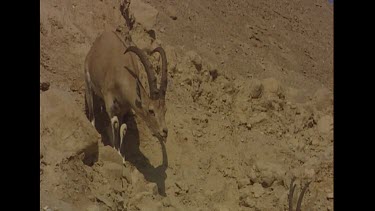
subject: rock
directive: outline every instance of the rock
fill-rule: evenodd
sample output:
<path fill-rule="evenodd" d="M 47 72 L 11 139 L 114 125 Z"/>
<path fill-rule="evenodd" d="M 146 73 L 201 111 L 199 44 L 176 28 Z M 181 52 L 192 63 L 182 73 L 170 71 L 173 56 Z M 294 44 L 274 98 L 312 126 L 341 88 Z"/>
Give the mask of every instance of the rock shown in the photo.
<path fill-rule="evenodd" d="M 242 188 L 244 189 L 240 189 L 239 192 L 239 199 L 240 201 L 244 200 L 251 195 L 251 193 L 250 188 Z"/>
<path fill-rule="evenodd" d="M 288 190 L 284 187 L 283 183 L 282 185 L 273 185 L 272 188 L 273 188 L 272 195 L 278 199 L 278 203 L 279 207 L 282 207 L 284 203 L 285 203 L 289 200 L 287 200 L 289 192 L 289 188 Z"/>
<path fill-rule="evenodd" d="M 326 115 L 322 117 L 321 117 L 317 123 L 317 128 L 319 132 L 319 133 L 323 134 L 327 134 L 333 131 L 333 117 L 330 115 Z"/>
<path fill-rule="evenodd" d="M 168 70 L 173 71 L 171 72 L 176 73 L 177 69 L 177 62 L 178 62 L 177 58 L 177 54 L 175 48 L 169 45 L 168 44 L 165 48 L 165 52 L 167 57 L 168 66 Z"/>
<path fill-rule="evenodd" d="M 79 155 L 83 153 L 84 162 L 88 164 L 96 160 L 98 156 L 98 142 L 100 136 L 83 113 L 80 108 L 75 104 L 75 100 L 71 97 L 69 93 L 54 89 L 51 89 L 47 92 L 43 92 L 40 97 L 40 142 L 44 144 L 46 149 L 44 156 L 51 164 L 58 163 L 70 157 Z"/>
<path fill-rule="evenodd" d="M 333 95 L 329 90 L 325 88 L 320 88 L 322 89 L 318 89 L 314 94 L 313 99 L 315 102 L 317 110 L 322 111 L 330 107 L 332 107 L 333 103 Z"/>
<path fill-rule="evenodd" d="M 101 202 L 103 203 L 110 208 L 112 209 L 110 210 L 114 210 L 115 205 L 113 201 L 108 197 L 105 195 L 99 195 L 95 197 L 97 198 L 96 199 Z"/>
<path fill-rule="evenodd" d="M 291 109 L 296 109 L 298 107 L 294 104 L 290 103 L 289 105 Z"/>
<path fill-rule="evenodd" d="M 211 78 L 210 73 L 208 71 L 204 71 L 202 77 L 202 81 L 207 82 L 209 82 Z"/>
<path fill-rule="evenodd" d="M 132 181 L 131 173 L 129 168 L 125 168 L 125 166 L 122 170 L 122 177 L 126 179 L 128 183 L 131 183 Z"/>
<path fill-rule="evenodd" d="M 48 90 L 50 86 L 50 83 L 48 82 L 40 82 L 40 90 L 43 91 L 43 92 Z"/>
<path fill-rule="evenodd" d="M 234 95 L 233 99 L 232 110 L 238 120 L 238 121 L 241 125 L 245 125 L 248 123 L 248 119 L 252 114 L 252 109 L 253 105 L 249 103 L 247 96 L 246 98 L 246 93 L 243 92 L 245 91 L 240 89 L 236 95 Z"/>
<path fill-rule="evenodd" d="M 45 145 L 44 144 L 40 144 L 40 158 L 41 160 L 44 156 L 46 149 Z"/>
<path fill-rule="evenodd" d="M 193 81 L 191 76 L 189 75 L 185 75 L 187 76 L 183 77 L 182 81 L 183 83 L 188 85 L 191 86 L 192 85 L 192 81 Z"/>
<path fill-rule="evenodd" d="M 111 162 L 115 163 L 119 165 L 121 165 L 123 164 L 123 160 L 122 158 L 114 148 L 108 145 L 106 146 L 101 146 L 99 152 L 99 160 L 105 162 Z"/>
<path fill-rule="evenodd" d="M 134 192 L 137 193 L 145 192 L 147 190 L 146 185 L 144 180 L 144 176 L 136 169 L 134 169 L 131 174 L 131 183 L 133 187 Z"/>
<path fill-rule="evenodd" d="M 150 183 L 146 185 L 146 188 L 148 192 L 155 196 L 158 195 L 158 187 L 156 183 Z"/>
<path fill-rule="evenodd" d="M 100 207 L 97 205 L 89 205 L 86 209 L 86 211 L 100 211 Z"/>
<path fill-rule="evenodd" d="M 171 201 L 172 200 L 168 197 L 164 197 L 162 200 L 162 203 L 164 207 L 171 207 L 172 206 Z"/>
<path fill-rule="evenodd" d="M 65 210 L 78 211 L 83 209 L 79 209 L 72 204 L 64 201 L 55 197 L 54 194 L 46 194 L 45 192 L 41 192 L 40 197 L 40 204 L 43 208 L 43 210 L 48 211 L 56 211 Z"/>
<path fill-rule="evenodd" d="M 102 167 L 104 171 L 108 178 L 121 178 L 122 176 L 123 168 L 125 168 L 121 165 L 116 163 L 110 162 L 104 162 L 103 166 Z"/>
<path fill-rule="evenodd" d="M 244 199 L 240 201 L 240 206 L 252 208 L 255 207 L 256 202 L 255 201 L 254 199 L 250 197 L 248 197 L 244 198 Z"/>
<path fill-rule="evenodd" d="M 251 182 L 254 183 L 259 181 L 257 174 L 255 168 L 256 170 L 256 166 L 252 166 L 254 167 L 250 169 L 249 172 L 248 176 Z"/>
<path fill-rule="evenodd" d="M 232 82 L 226 82 L 223 87 L 225 93 L 230 94 L 228 95 L 233 95 L 236 91 L 235 84 Z"/>
<path fill-rule="evenodd" d="M 287 87 L 285 93 L 285 97 L 293 103 L 304 103 L 308 100 L 307 93 L 306 95 L 305 91 L 297 89 L 291 87 Z M 291 105 L 291 108 L 294 109 L 295 109 L 295 105 Z"/>
<path fill-rule="evenodd" d="M 158 11 L 153 7 L 149 4 L 145 3 L 140 0 L 132 0 L 130 4 L 129 9 L 130 14 L 134 16 L 135 22 L 136 22 L 143 26 L 147 31 L 151 30 L 155 26 L 158 14 Z"/>
<path fill-rule="evenodd" d="M 211 77 L 212 81 L 216 80 L 216 79 L 219 75 L 218 71 L 215 67 L 211 66 L 209 70 L 209 73 Z"/>
<path fill-rule="evenodd" d="M 263 85 L 259 80 L 255 79 L 254 79 L 249 83 L 251 84 L 249 90 L 250 97 L 254 99 L 260 98 L 263 92 Z"/>
<path fill-rule="evenodd" d="M 214 70 L 210 70 L 210 75 L 213 81 L 214 80 L 219 76 L 219 75 L 218 71 L 216 70 L 218 69 L 212 69 Z"/>
<path fill-rule="evenodd" d="M 312 138 L 312 139 L 311 143 L 310 141 L 311 145 L 316 146 L 321 146 L 325 143 L 323 142 L 317 138 Z"/>
<path fill-rule="evenodd" d="M 293 145 L 297 148 L 295 149 L 299 152 L 296 154 L 296 156 L 301 155 L 303 155 L 299 153 L 302 151 L 303 151 L 307 144 L 304 141 L 296 139 L 298 140 L 291 143 L 296 145 Z M 314 138 L 313 140 L 315 140 Z"/>
<path fill-rule="evenodd" d="M 192 133 L 193 136 L 199 138 L 203 136 L 203 135 L 200 131 L 196 130 L 193 130 Z"/>
<path fill-rule="evenodd" d="M 275 180 L 276 181 L 281 182 L 285 176 L 286 175 L 286 171 L 281 167 L 283 166 L 273 163 L 272 163 L 261 161 L 257 161 L 255 164 L 255 171 L 258 172 L 257 178 L 253 181 L 259 183 L 265 188 L 271 187 Z"/>
<path fill-rule="evenodd" d="M 291 138 L 288 142 L 291 144 L 289 146 L 295 149 L 297 149 L 299 145 L 299 140 L 296 138 Z"/>
<path fill-rule="evenodd" d="M 175 184 L 178 189 L 176 192 L 177 194 L 181 194 L 188 193 L 189 189 L 189 188 L 185 183 L 181 182 L 177 181 L 179 182 L 175 182 Z"/>
<path fill-rule="evenodd" d="M 263 195 L 265 191 L 264 190 L 264 189 L 261 184 L 257 183 L 254 183 L 252 186 L 251 191 L 254 195 L 255 198 L 258 198 Z"/>
<path fill-rule="evenodd" d="M 131 198 L 129 198 L 128 203 L 129 204 L 136 205 L 142 203 L 142 202 L 144 199 L 149 197 L 150 195 L 151 194 L 145 191 L 141 191 L 143 192 L 138 192 L 133 194 Z"/>
<path fill-rule="evenodd" d="M 170 6 L 169 5 L 166 9 L 166 12 L 171 19 L 173 20 L 177 20 L 177 11 L 174 7 Z"/>
<path fill-rule="evenodd" d="M 84 86 L 84 82 L 80 80 L 74 80 L 70 86 L 70 90 L 73 92 L 80 92 L 83 88 Z"/>
<path fill-rule="evenodd" d="M 144 202 L 136 205 L 137 208 L 141 211 L 159 211 L 163 210 L 163 206 L 161 202 L 158 202 L 150 201 L 148 202 Z"/>
<path fill-rule="evenodd" d="M 280 97 L 284 96 L 284 93 L 281 84 L 276 79 L 272 78 L 267 78 L 262 81 L 263 89 L 263 93 L 266 95 L 268 95 Z"/>
<path fill-rule="evenodd" d="M 213 210 L 216 211 L 230 211 L 230 210 L 226 205 L 216 204 L 213 206 Z"/>
<path fill-rule="evenodd" d="M 241 189 L 250 184 L 250 180 L 248 178 L 244 178 L 242 179 L 241 179 L 237 181 L 238 187 L 238 189 Z"/>
<path fill-rule="evenodd" d="M 194 51 L 188 51 L 186 54 L 190 61 L 191 62 L 192 62 L 195 67 L 197 71 L 201 71 L 202 67 L 202 60 L 200 56 Z"/>
<path fill-rule="evenodd" d="M 132 184 L 134 184 L 138 183 L 138 181 L 142 180 L 143 175 L 136 169 L 134 169 L 131 173 L 131 180 Z"/>
<path fill-rule="evenodd" d="M 264 89 L 265 92 L 276 93 L 279 91 L 280 87 L 280 85 L 278 81 L 274 78 L 266 78 L 268 79 L 264 79 L 262 82 Z"/>
<path fill-rule="evenodd" d="M 250 118 L 248 118 L 250 119 L 246 122 L 251 125 L 255 125 L 260 123 L 268 119 L 268 117 L 267 113 L 263 112 L 262 112 L 258 114 L 257 115 Z"/>
<path fill-rule="evenodd" d="M 144 51 L 149 52 L 153 49 L 152 46 L 154 44 L 153 39 L 148 33 L 144 31 L 144 30 L 141 26 L 137 25 L 129 33 L 132 38 L 132 40 L 136 45 L 138 47 L 141 49 L 146 50 Z"/>
<path fill-rule="evenodd" d="M 152 42 L 151 47 L 151 49 L 154 49 L 158 47 L 162 46 L 162 41 L 158 39 L 154 39 Z M 155 54 L 151 55 L 155 58 L 156 58 L 157 61 L 161 61 L 160 56 L 160 54 L 156 53 L 158 54 Z"/>
<path fill-rule="evenodd" d="M 310 180 L 312 180 L 315 176 L 315 170 L 312 168 L 307 168 L 309 169 L 305 169 L 303 174 L 304 178 L 306 178 Z"/>
<path fill-rule="evenodd" d="M 45 211 L 51 211 L 51 208 L 47 207 L 49 206 L 44 206 L 43 209 Z"/>
<path fill-rule="evenodd" d="M 328 200 L 333 199 L 334 199 L 334 195 L 333 192 L 331 192 L 327 194 L 327 198 Z"/>

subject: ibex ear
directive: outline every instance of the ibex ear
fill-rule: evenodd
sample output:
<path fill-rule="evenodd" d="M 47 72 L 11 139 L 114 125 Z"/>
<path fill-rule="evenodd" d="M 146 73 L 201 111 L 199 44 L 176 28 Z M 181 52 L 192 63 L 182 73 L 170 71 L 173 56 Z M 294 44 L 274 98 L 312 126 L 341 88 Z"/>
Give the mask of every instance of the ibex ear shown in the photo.
<path fill-rule="evenodd" d="M 139 80 L 137 80 L 136 85 L 136 91 L 137 97 L 135 101 L 135 105 L 139 108 L 142 108 L 142 101 L 140 88 L 140 84 Z"/>

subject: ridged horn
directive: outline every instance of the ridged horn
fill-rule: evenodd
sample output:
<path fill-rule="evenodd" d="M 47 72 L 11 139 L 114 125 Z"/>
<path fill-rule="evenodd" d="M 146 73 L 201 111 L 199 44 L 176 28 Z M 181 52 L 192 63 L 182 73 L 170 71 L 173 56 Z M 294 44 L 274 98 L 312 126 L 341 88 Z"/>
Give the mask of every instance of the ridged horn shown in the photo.
<path fill-rule="evenodd" d="M 162 64 L 161 71 L 162 72 L 161 79 L 160 87 L 159 98 L 164 99 L 165 99 L 165 96 L 167 88 L 167 61 L 166 54 L 163 48 L 161 47 L 157 47 L 150 53 L 152 54 L 156 52 L 158 52 L 160 55 L 162 60 Z"/>
<path fill-rule="evenodd" d="M 158 98 L 158 94 L 159 92 L 157 88 L 157 83 L 155 75 L 151 64 L 142 50 L 135 46 L 130 46 L 126 49 L 125 53 L 129 52 L 133 52 L 134 53 L 140 58 L 140 60 L 144 67 L 147 75 L 150 91 L 150 98 L 153 99 L 153 100 Z"/>

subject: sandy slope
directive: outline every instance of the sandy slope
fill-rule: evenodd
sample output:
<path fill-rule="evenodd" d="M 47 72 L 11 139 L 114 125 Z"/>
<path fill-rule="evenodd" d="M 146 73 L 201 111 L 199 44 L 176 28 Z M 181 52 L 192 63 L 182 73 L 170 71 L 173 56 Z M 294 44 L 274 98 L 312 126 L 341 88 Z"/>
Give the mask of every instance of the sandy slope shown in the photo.
<path fill-rule="evenodd" d="M 326 1 L 287 0 L 239 1 L 210 0 L 170 1 L 131 1 L 130 18 L 135 21 L 130 31 L 133 41 L 139 46 L 149 48 L 160 45 L 167 50 L 169 78 L 167 97 L 168 109 L 166 119 L 170 134 L 165 145 L 157 141 L 138 117 L 127 117 L 129 128 L 127 142 L 123 148 L 127 164 L 122 165 L 122 158 L 109 146 L 104 146 L 101 136 L 91 125 L 85 116 L 83 68 L 84 59 L 93 41 L 105 28 L 122 29 L 121 36 L 126 34 L 126 22 L 121 13 L 123 1 L 72 1 L 41 0 L 40 36 L 41 44 L 40 77 L 41 83 L 50 83 L 48 91 L 41 91 L 41 163 L 40 167 L 41 209 L 48 210 L 276 210 L 287 210 L 287 198 L 291 177 L 297 176 L 297 193 L 305 182 L 312 181 L 303 201 L 303 210 L 333 210 L 333 202 L 333 7 Z M 154 29 L 155 37 L 148 33 L 145 29 Z"/>

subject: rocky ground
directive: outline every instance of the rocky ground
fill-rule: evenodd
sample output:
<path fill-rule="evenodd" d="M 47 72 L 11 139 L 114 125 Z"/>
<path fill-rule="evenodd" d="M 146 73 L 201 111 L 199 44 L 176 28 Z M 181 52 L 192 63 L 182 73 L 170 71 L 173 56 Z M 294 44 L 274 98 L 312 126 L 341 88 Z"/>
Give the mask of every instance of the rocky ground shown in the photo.
<path fill-rule="evenodd" d="M 191 210 L 287 210 L 289 186 L 292 177 L 296 177 L 297 194 L 306 182 L 312 181 L 302 203 L 302 210 L 333 210 L 333 5 L 327 1 L 287 0 L 276 1 L 216 0 L 198 1 L 146 0 L 116 1 L 104 0 L 84 1 L 72 0 L 63 1 L 51 0 L 40 0 L 40 6 L 40 85 L 40 210 Z M 115 150 L 102 141 L 103 136 L 90 123 L 85 115 L 83 65 L 85 57 L 96 37 L 106 28 L 116 30 L 124 38 L 129 31 L 132 41 L 142 48 L 164 47 L 168 60 L 168 89 L 166 99 L 168 109 L 166 119 L 169 130 L 168 141 L 164 144 L 153 137 L 143 121 L 136 116 L 130 116 L 127 120 L 129 127 L 127 141 L 123 148 L 126 161 L 125 165 Z M 155 65 L 159 59 L 151 57 Z"/>

